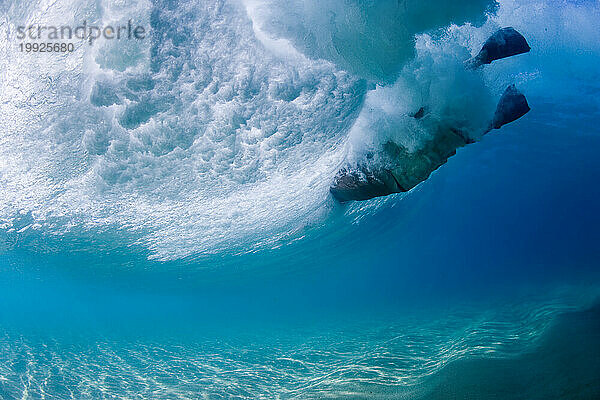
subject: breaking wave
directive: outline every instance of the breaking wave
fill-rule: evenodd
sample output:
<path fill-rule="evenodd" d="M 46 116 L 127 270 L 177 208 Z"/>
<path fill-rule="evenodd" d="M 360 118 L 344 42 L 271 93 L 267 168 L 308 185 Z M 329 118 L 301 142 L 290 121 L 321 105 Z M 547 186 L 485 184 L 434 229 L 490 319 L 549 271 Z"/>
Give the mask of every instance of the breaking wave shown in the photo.
<path fill-rule="evenodd" d="M 504 1 L 498 6 L 488 1 L 442 2 L 378 2 L 374 4 L 327 2 L 225 1 L 155 2 L 141 1 L 119 2 L 6 3 L 3 29 L 9 33 L 21 24 L 75 25 L 83 20 L 116 25 L 135 15 L 139 23 L 151 27 L 151 36 L 144 41 L 100 41 L 93 46 L 79 44 L 73 54 L 34 56 L 14 52 L 10 35 L 2 34 L 2 101 L 0 163 L 1 195 L 0 225 L 6 246 L 23 236 L 92 236 L 119 232 L 125 240 L 149 248 L 151 258 L 166 260 L 232 250 L 242 251 L 275 247 L 303 235 L 308 227 L 322 223 L 338 212 L 328 193 L 329 183 L 340 165 L 390 137 L 415 150 L 428 136 L 406 117 L 425 102 L 439 118 L 451 118 L 477 129 L 483 126 L 505 84 L 515 82 L 530 96 L 559 104 L 583 75 L 588 85 L 598 73 L 593 66 L 598 57 L 598 5 L 593 2 L 565 2 L 560 8 L 552 1 Z M 462 64 L 495 28 L 507 25 L 515 26 L 529 38 L 535 51 L 530 56 L 509 60 L 479 73 L 467 73 Z M 567 59 L 570 75 L 566 76 L 557 58 Z M 591 95 L 586 101 L 597 105 L 597 98 Z"/>
<path fill-rule="evenodd" d="M 466 394 L 485 371 L 476 360 L 505 360 L 504 371 L 520 371 L 519 360 L 532 354 L 550 360 L 548 369 L 528 360 L 553 379 L 536 394 L 548 399 L 561 390 L 597 391 L 597 336 L 566 345 L 556 337 L 599 331 L 587 327 L 571 332 L 556 317 L 590 308 L 598 297 L 599 181 L 600 53 L 600 4 L 590 0 L 339 1 L 261 0 L 10 0 L 0 2 L 0 371 L 0 398 L 149 398 L 365 398 L 434 398 L 459 364 Z M 434 117 L 473 132 L 483 132 L 503 90 L 512 83 L 527 95 L 532 111 L 525 118 L 464 149 L 426 181 L 408 193 L 343 205 L 333 200 L 328 189 L 340 167 L 361 161 L 389 139 L 414 152 L 427 141 L 429 133 L 411 116 L 425 105 Z M 92 45 L 76 42 L 74 53 L 29 54 L 16 51 L 15 27 L 34 24 L 75 26 L 84 21 L 104 26 L 125 24 L 132 18 L 150 32 L 145 40 L 99 40 Z M 512 26 L 526 37 L 533 51 L 471 72 L 463 65 L 499 27 Z M 569 374 L 586 365 L 588 354 L 592 384 L 575 387 Z M 597 326 L 597 308 L 585 322 Z M 561 370 L 563 355 L 573 363 Z"/>

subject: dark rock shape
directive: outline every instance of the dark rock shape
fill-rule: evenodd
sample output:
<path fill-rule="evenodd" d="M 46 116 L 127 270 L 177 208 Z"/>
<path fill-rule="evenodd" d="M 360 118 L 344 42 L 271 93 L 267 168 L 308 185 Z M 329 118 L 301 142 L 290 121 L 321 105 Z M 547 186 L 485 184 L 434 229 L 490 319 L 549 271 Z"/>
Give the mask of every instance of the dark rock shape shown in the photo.
<path fill-rule="evenodd" d="M 478 55 L 468 61 L 467 64 L 470 68 L 477 68 L 482 65 L 492 63 L 493 61 L 521 54 L 529 52 L 531 49 L 524 37 L 512 27 L 508 27 L 499 30 L 490 37 L 484 44 Z"/>
<path fill-rule="evenodd" d="M 525 97 L 514 85 L 510 85 L 504 92 L 498 104 L 491 127 L 494 129 L 499 129 L 503 126 L 520 118 L 526 114 L 531 110 Z"/>
<path fill-rule="evenodd" d="M 348 168 L 344 168 L 340 170 L 334 179 L 334 182 L 330 189 L 331 194 L 340 202 L 345 202 L 355 200 L 366 200 L 403 191 L 398 185 L 390 171 L 386 169 L 380 169 L 370 170 L 366 167 L 362 166 L 353 171 Z"/>
<path fill-rule="evenodd" d="M 414 152 L 410 152 L 393 142 L 387 142 L 381 151 L 382 158 L 388 160 L 390 164 L 385 167 L 377 167 L 362 165 L 353 168 L 347 167 L 340 170 L 334 179 L 330 191 L 335 198 L 341 202 L 366 200 L 395 193 L 408 191 L 427 179 L 436 170 L 447 162 L 449 158 L 456 154 L 457 149 L 474 142 L 468 134 L 452 127 L 440 125 L 433 139 L 424 144 L 422 148 Z M 515 86 L 511 84 L 505 91 L 500 99 L 493 119 L 487 132 L 501 127 L 520 118 L 530 111 L 526 98 Z"/>
<path fill-rule="evenodd" d="M 431 173 L 447 162 L 448 158 L 456 154 L 457 149 L 474 142 L 469 133 L 448 125 L 441 120 L 433 138 L 415 152 L 409 152 L 403 147 L 391 142 L 386 143 L 380 151 L 381 159 L 386 159 L 385 168 L 366 164 L 341 169 L 336 176 L 330 190 L 333 195 L 339 202 L 367 200 L 372 198 L 410 190 L 428 178 Z M 498 30 L 488 39 L 477 56 L 466 62 L 466 66 L 473 69 L 500 59 L 528 52 L 530 48 L 525 38 L 513 28 L 509 27 Z M 530 108 L 525 97 L 515 86 L 511 84 L 501 97 L 487 133 L 493 129 L 499 129 L 503 126 L 520 118 L 529 112 Z M 427 107 L 425 106 L 410 115 L 417 120 L 427 117 Z M 365 161 L 370 162 L 375 157 L 371 156 Z"/>
<path fill-rule="evenodd" d="M 455 129 L 446 127 L 439 127 L 433 140 L 429 141 L 420 149 L 414 152 L 410 152 L 392 142 L 385 143 L 384 149 L 393 161 L 393 166 L 390 170 L 401 191 L 409 191 L 420 183 L 428 179 L 431 174 L 441 166 L 446 163 L 449 158 L 456 154 L 457 149 L 464 146 L 470 142 L 470 139 L 465 139 L 465 135 Z"/>
<path fill-rule="evenodd" d="M 331 194 L 339 201 L 343 202 L 355 200 L 366 200 L 376 197 L 384 196 L 394 193 L 405 192 L 410 190 L 429 177 L 431 173 L 447 162 L 448 158 L 456 154 L 456 149 L 465 146 L 469 141 L 465 140 L 465 136 L 455 129 L 449 128 L 440 128 L 437 133 L 435 139 L 426 143 L 423 148 L 415 152 L 409 152 L 404 148 L 390 141 L 385 144 L 383 150 L 385 158 L 390 159 L 393 166 L 389 168 L 374 168 L 363 165 L 353 168 L 344 168 L 338 172 L 330 189 Z"/>

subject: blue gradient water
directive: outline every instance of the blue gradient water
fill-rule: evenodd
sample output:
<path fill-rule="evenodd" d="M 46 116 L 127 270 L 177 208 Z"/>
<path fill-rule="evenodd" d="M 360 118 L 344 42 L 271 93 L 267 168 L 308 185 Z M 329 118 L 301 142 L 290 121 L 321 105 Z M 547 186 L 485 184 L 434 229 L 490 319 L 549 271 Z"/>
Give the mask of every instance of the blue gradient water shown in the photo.
<path fill-rule="evenodd" d="M 1 3 L 0 72 L 0 399 L 17 398 L 207 398 L 211 399 L 424 398 L 563 398 L 594 399 L 600 392 L 599 265 L 600 127 L 600 5 L 594 1 L 503 0 L 496 6 L 486 1 L 445 2 L 231 1 L 45 1 Z M 340 206 L 327 191 L 338 167 L 391 137 L 417 147 L 422 139 L 402 115 L 423 100 L 441 115 L 473 114 L 474 127 L 511 82 L 527 95 L 532 110 L 526 117 L 466 147 L 411 193 Z M 101 42 L 81 46 L 71 55 L 19 54 L 9 32 L 22 23 L 77 24 L 84 19 L 110 24 L 133 18 L 152 28 L 147 41 Z M 533 52 L 498 62 L 472 75 L 460 66 L 498 26 L 513 26 L 527 37 Z"/>

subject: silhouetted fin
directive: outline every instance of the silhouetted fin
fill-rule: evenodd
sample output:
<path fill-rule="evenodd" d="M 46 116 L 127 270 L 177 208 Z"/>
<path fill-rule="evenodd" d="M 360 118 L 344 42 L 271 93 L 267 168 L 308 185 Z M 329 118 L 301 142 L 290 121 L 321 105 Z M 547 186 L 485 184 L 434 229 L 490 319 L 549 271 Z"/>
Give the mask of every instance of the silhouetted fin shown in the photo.
<path fill-rule="evenodd" d="M 508 27 L 499 30 L 490 37 L 484 44 L 478 55 L 467 61 L 467 65 L 471 68 L 475 69 L 484 64 L 489 64 L 493 61 L 529 52 L 531 49 L 524 37 L 512 27 Z"/>
<path fill-rule="evenodd" d="M 492 122 L 491 129 L 499 129 L 503 126 L 520 118 L 529 112 L 530 108 L 525 97 L 513 84 L 506 89 L 499 102 Z"/>
<path fill-rule="evenodd" d="M 341 169 L 336 176 L 330 190 L 332 194 L 338 201 L 343 202 L 357 200 L 366 200 L 399 192 L 406 191 L 399 187 L 392 174 L 389 170 L 385 169 L 370 170 L 365 167 L 359 167 L 359 169 L 353 171 L 347 168 Z"/>

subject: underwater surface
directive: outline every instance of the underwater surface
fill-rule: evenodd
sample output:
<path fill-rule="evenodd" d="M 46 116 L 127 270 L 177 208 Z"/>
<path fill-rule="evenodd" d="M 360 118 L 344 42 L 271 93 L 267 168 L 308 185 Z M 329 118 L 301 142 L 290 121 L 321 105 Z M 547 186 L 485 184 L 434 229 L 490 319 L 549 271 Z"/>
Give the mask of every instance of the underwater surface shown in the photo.
<path fill-rule="evenodd" d="M 188 0 L 0 0 L 0 399 L 600 399 L 600 2 L 591 0 L 429 0 Z M 362 160 L 389 140 L 412 151 L 422 147 L 429 134 L 409 116 L 425 104 L 433 116 L 476 131 L 483 129 L 505 88 L 513 83 L 528 97 L 529 114 L 465 147 L 412 191 L 360 202 L 338 203 L 328 190 L 339 168 Z M 73 52 L 37 53 L 19 51 L 18 26 L 126 25 L 131 20 L 147 29 L 144 40 L 73 40 Z M 527 39 L 532 51 L 470 71 L 464 64 L 496 30 L 511 25 Z"/>

